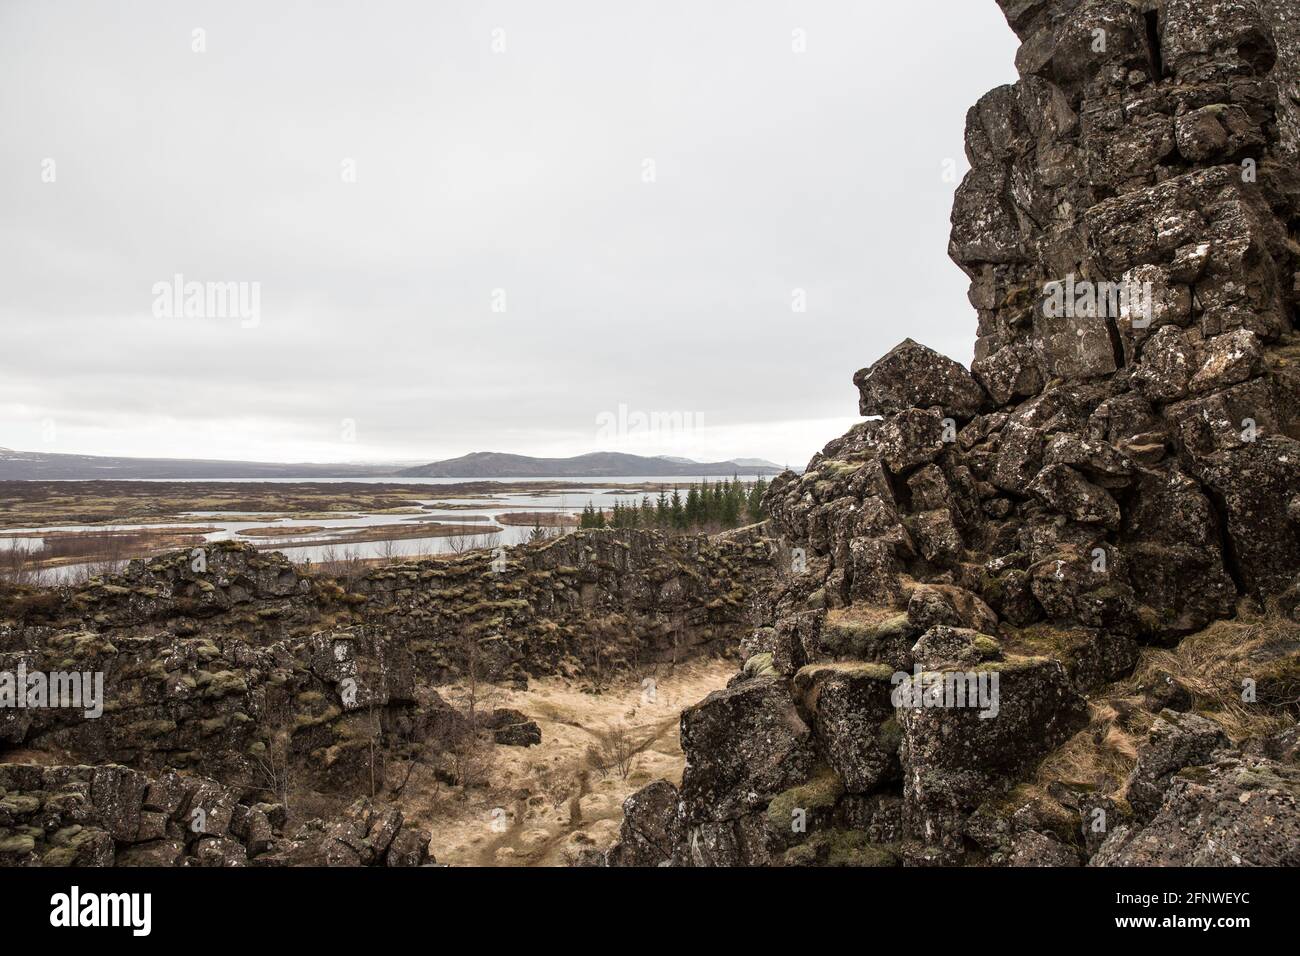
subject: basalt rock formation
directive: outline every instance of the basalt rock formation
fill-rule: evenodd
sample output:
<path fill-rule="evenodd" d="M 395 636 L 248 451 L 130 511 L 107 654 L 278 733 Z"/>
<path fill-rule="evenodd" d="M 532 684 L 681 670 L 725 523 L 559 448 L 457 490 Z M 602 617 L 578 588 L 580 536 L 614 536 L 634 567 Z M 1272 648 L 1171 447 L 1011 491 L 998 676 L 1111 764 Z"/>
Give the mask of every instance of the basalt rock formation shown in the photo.
<path fill-rule="evenodd" d="M 291 835 L 285 834 L 283 805 L 241 800 L 242 794 L 213 780 L 171 771 L 155 778 L 117 765 L 44 767 L 37 765 L 0 764 L 0 861 L 13 866 L 243 866 L 247 865 L 380 866 L 418 866 L 430 862 L 427 836 L 406 825 L 400 811 L 358 800 L 332 822 L 311 820 Z"/>
<path fill-rule="evenodd" d="M 84 706 L 0 706 L 0 761 L 41 755 L 38 764 L 0 762 L 0 864 L 97 863 L 256 865 L 423 863 L 428 839 L 405 829 L 394 807 L 355 804 L 339 816 L 284 833 L 286 783 L 342 798 L 373 791 L 389 763 L 434 757 L 465 736 L 468 717 L 442 700 L 434 686 L 473 670 L 475 680 L 520 683 L 537 674 L 595 680 L 634 667 L 735 650 L 753 621 L 748 599 L 774 576 L 770 544 L 750 530 L 710 538 L 610 531 L 576 532 L 554 541 L 359 571 L 350 580 L 308 573 L 279 554 L 229 542 L 131 564 L 124 572 L 77 587 L 0 593 L 0 674 L 100 675 L 102 713 L 88 717 Z M 538 725 L 519 712 L 499 709 L 476 715 L 477 730 L 510 747 L 539 743 Z M 160 788 L 185 791 L 162 806 L 146 795 Z M 209 829 L 186 829 L 194 810 L 204 810 Z"/>
<path fill-rule="evenodd" d="M 606 855 L 609 864 L 1002 864 L 1300 863 L 1300 768 L 1294 766 L 1300 643 L 1300 342 L 1294 329 L 1300 280 L 1300 16 L 1291 0 L 998 0 L 1021 42 L 1017 83 L 989 92 L 969 113 L 965 140 L 972 168 L 955 196 L 950 255 L 967 274 L 979 324 L 971 371 L 909 339 L 854 377 L 864 420 L 813 458 L 804 473 L 778 476 L 764 500 L 791 570 L 766 596 L 766 623 L 745 640 L 746 670 L 681 717 L 687 764 L 678 795 L 630 798 L 622 841 Z"/>

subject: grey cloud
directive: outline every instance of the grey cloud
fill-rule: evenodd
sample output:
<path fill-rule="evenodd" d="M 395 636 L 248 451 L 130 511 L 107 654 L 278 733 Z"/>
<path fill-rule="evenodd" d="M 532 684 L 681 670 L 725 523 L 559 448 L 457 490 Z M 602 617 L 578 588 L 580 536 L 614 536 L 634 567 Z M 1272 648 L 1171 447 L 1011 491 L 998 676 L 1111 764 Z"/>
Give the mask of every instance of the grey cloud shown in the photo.
<path fill-rule="evenodd" d="M 619 406 L 700 414 L 710 450 L 800 463 L 835 434 L 810 431 L 853 416 L 852 373 L 908 334 L 968 362 L 975 322 L 960 271 L 945 258 L 952 183 L 941 178 L 944 159 L 961 160 L 964 113 L 983 89 L 1007 80 L 1014 39 L 993 5 L 959 0 L 614 4 L 598 2 L 140 3 L 113 5 L 15 2 L 0 7 L 0 205 L 0 255 L 13 271 L 0 294 L 0 446 L 35 447 L 43 418 L 59 421 L 59 450 L 111 454 L 438 458 L 486 448 L 546 455 L 596 450 L 596 415 Z M 262 323 L 249 330 L 228 319 L 155 319 L 150 288 L 180 272 L 188 279 L 261 283 Z M 337 447 L 337 422 L 347 416 L 360 423 L 356 446 Z M 672 437 L 644 453 L 694 454 Z M 207 53 L 190 52 L 192 28 L 206 29 Z M 791 53 L 792 29 L 807 30 L 807 53 Z M 808 312 L 790 312 L 793 289 L 806 289 Z M 43 159 L 57 161 L 57 182 L 40 181 Z M 508 312 L 492 312 L 492 290 L 505 289 Z M 340 180 L 343 160 L 356 160 L 357 182 Z M 506 53 L 490 49 L 496 28 L 505 30 Z M 656 182 L 642 182 L 643 160 L 655 161 Z"/>

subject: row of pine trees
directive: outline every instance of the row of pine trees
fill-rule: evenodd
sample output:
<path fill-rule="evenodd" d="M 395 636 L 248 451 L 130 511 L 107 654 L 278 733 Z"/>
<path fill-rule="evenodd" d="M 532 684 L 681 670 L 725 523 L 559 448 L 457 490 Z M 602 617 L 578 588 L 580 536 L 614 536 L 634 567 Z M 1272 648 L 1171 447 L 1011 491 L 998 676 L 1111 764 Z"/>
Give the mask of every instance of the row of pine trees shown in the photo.
<path fill-rule="evenodd" d="M 684 498 L 676 486 L 670 494 L 662 490 L 654 501 L 648 496 L 628 502 L 616 500 L 610 513 L 589 503 L 582 513 L 579 528 L 635 528 L 677 531 L 709 530 L 731 528 L 764 520 L 761 508 L 762 498 L 768 483 L 761 477 L 750 484 L 736 478 L 710 484 L 706 479 L 700 484 L 691 484 Z"/>

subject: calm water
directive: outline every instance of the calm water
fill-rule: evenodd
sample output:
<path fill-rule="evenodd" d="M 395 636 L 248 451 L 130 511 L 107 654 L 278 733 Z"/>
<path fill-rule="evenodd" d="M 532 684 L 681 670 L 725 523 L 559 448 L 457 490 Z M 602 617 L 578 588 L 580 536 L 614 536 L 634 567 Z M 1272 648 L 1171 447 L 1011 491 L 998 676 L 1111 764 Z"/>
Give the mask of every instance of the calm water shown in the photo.
<path fill-rule="evenodd" d="M 280 551 L 292 560 L 318 562 L 334 557 L 410 557 L 447 553 L 466 546 L 511 546 L 529 540 L 531 525 L 498 525 L 496 516 L 513 511 L 536 511 L 578 514 L 589 504 L 610 511 L 615 501 L 632 502 L 647 493 L 629 488 L 589 488 L 589 484 L 636 485 L 650 482 L 683 489 L 707 479 L 699 477 L 672 478 L 621 476 L 578 479 L 561 478 L 509 479 L 511 483 L 564 482 L 564 488 L 423 499 L 410 503 L 423 509 L 419 515 L 352 514 L 336 518 L 274 519 L 270 516 L 258 521 L 223 521 L 221 512 L 204 511 L 188 512 L 164 524 L 168 527 L 196 526 L 216 529 L 203 535 L 205 541 L 239 540 L 253 543 L 263 551 Z M 408 524 L 414 521 L 481 526 L 482 531 L 462 538 L 426 537 L 359 543 L 339 543 L 337 539 L 358 528 Z M 54 525 L 36 528 L 4 529 L 18 537 L 0 537 L 0 551 L 15 547 L 40 548 L 44 543 L 44 531 L 144 530 L 161 526 L 124 523 L 109 525 Z M 415 478 L 395 482 L 391 479 L 311 479 L 312 483 L 420 484 L 435 485 L 457 484 L 476 479 Z M 77 578 L 85 574 L 86 565 L 70 565 L 44 571 L 47 583 Z M 285 526 L 284 535 L 251 538 L 240 533 L 249 529 Z M 302 479 L 230 479 L 242 482 L 300 483 Z M 296 525 L 322 529 L 304 534 L 290 530 Z M 754 481 L 754 476 L 741 476 L 742 481 Z M 658 492 L 648 493 L 653 502 Z"/>

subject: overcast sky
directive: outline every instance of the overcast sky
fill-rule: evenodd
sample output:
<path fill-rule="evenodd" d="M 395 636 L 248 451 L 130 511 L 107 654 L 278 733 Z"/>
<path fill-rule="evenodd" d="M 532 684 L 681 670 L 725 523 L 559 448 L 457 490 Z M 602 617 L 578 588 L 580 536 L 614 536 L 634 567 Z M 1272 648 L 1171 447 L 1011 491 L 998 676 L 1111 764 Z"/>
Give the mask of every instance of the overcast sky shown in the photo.
<path fill-rule="evenodd" d="M 49 452 L 277 460 L 431 460 L 483 449 L 555 456 L 605 450 L 715 458 L 759 456 L 798 465 L 857 419 L 852 374 L 907 335 L 969 363 L 976 325 L 964 275 L 945 255 L 954 178 L 967 170 L 961 142 L 966 110 L 989 88 L 1013 80 L 1014 39 L 993 0 L 586 0 L 290 2 L 0 1 L 0 446 Z M 169 316 L 158 287 L 180 273 L 188 283 L 241 283 L 249 309 Z"/>

